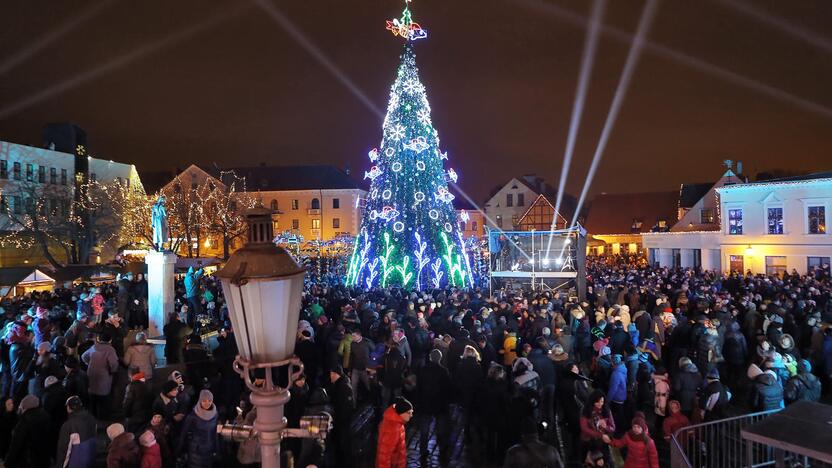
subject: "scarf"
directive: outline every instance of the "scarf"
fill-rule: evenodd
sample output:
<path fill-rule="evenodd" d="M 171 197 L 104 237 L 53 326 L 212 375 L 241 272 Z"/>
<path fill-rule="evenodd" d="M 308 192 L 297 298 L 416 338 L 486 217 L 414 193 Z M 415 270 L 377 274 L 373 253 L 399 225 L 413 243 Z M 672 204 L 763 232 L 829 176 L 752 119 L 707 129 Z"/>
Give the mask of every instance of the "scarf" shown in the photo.
<path fill-rule="evenodd" d="M 216 406 L 212 404 L 211 408 L 207 410 L 203 409 L 202 405 L 198 402 L 194 409 L 195 414 L 201 419 L 205 421 L 209 421 L 217 416 Z"/>

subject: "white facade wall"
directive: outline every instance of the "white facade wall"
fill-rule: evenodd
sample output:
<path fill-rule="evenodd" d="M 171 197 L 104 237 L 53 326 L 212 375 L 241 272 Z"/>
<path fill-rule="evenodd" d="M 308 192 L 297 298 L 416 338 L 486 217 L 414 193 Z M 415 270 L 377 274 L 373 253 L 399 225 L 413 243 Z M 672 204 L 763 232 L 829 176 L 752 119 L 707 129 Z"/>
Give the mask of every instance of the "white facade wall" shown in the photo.
<path fill-rule="evenodd" d="M 531 190 L 527 185 L 514 178 L 506 184 L 494 195 L 485 204 L 485 213 L 490 220 L 488 223 L 489 227 L 497 227 L 504 230 L 510 230 L 514 228 L 514 220 L 518 221 L 532 203 L 534 203 L 538 195 L 535 191 Z M 512 206 L 507 206 L 508 198 L 511 194 Z M 518 204 L 519 196 L 522 195 L 523 199 L 522 205 Z M 498 223 L 501 219 L 501 226 L 496 226 L 492 223 Z"/>
<path fill-rule="evenodd" d="M 728 272 L 734 266 L 753 273 L 772 273 L 778 268 L 786 268 L 790 273 L 793 269 L 802 274 L 807 272 L 810 259 L 823 262 L 832 258 L 832 237 L 828 229 L 832 220 L 832 178 L 791 182 L 756 183 L 731 185 L 719 188 L 721 230 L 712 232 L 686 232 L 648 233 L 643 236 L 645 247 L 658 250 L 654 257 L 661 266 L 676 266 L 672 254 L 676 248 L 681 259 L 680 266 L 688 266 L 694 249 L 699 250 L 701 268 Z M 826 232 L 815 234 L 809 233 L 809 207 L 823 207 L 827 227 Z M 768 233 L 768 208 L 782 209 L 782 234 Z M 730 234 L 728 210 L 742 210 L 742 234 Z"/>

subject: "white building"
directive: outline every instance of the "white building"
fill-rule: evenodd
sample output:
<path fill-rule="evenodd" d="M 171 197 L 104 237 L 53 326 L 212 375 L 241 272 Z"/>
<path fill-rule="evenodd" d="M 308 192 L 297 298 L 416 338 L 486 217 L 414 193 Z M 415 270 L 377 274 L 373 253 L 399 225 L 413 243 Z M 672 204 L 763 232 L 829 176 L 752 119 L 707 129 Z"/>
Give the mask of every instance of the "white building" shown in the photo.
<path fill-rule="evenodd" d="M 493 191 L 484 206 L 488 227 L 506 230 L 517 230 L 521 229 L 520 221 L 540 195 L 544 195 L 550 204 L 554 204 L 557 197 L 557 190 L 550 185 L 542 178 L 535 175 L 526 175 L 519 177 L 513 178 Z M 556 229 L 563 229 L 568 222 L 564 220 L 571 217 L 578 202 L 572 196 L 564 193 L 560 208 L 559 219 Z"/>
<path fill-rule="evenodd" d="M 650 262 L 663 266 L 700 267 L 707 270 L 734 271 L 771 274 L 794 270 L 803 274 L 813 267 L 829 263 L 832 256 L 832 239 L 827 228 L 827 218 L 832 207 L 832 172 L 757 182 L 730 184 L 715 189 L 719 201 L 717 216 L 719 231 L 683 231 L 644 234 L 644 246 L 650 248 Z"/>

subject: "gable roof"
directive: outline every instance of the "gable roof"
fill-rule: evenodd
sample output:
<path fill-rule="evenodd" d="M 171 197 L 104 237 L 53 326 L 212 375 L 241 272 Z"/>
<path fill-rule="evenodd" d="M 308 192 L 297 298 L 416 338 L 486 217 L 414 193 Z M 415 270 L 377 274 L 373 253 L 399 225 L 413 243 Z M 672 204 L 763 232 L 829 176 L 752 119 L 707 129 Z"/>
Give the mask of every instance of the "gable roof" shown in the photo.
<path fill-rule="evenodd" d="M 676 219 L 678 193 L 674 191 L 666 192 L 633 193 L 625 194 L 602 194 L 596 197 L 591 204 L 587 218 L 584 226 L 589 234 L 620 234 L 631 233 L 634 219 L 640 220 L 643 224 L 638 232 L 649 232 L 658 220 L 665 219 L 669 225 Z"/>
<path fill-rule="evenodd" d="M 681 208 L 690 208 L 692 207 L 703 198 L 714 185 L 713 181 L 708 183 L 702 183 L 682 184 L 679 194 L 678 205 Z"/>
<path fill-rule="evenodd" d="M 527 217 L 532 209 L 538 206 L 549 206 L 554 213 L 555 211 L 554 203 L 548 199 L 546 195 L 540 193 L 535 200 L 531 203 L 527 209 L 519 219 L 517 224 L 523 224 L 523 219 Z M 556 213 L 558 218 L 564 222 L 565 224 L 570 222 L 560 213 Z"/>

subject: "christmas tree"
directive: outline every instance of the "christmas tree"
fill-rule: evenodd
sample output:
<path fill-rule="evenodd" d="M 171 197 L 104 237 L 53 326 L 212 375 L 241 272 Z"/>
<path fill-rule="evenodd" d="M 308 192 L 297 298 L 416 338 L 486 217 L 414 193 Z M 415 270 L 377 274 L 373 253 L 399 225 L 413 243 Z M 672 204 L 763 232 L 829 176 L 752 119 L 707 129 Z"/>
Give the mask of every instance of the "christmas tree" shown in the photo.
<path fill-rule="evenodd" d="M 427 33 L 411 17 L 407 6 L 401 18 L 387 21 L 387 28 L 406 41 L 395 81 L 392 86 L 387 112 L 383 124 L 383 135 L 380 147 L 369 152 L 372 167 L 365 174 L 371 185 L 361 226 L 349 264 L 346 281 L 348 285 L 370 288 L 396 286 L 412 289 L 438 288 L 448 286 L 464 287 L 473 285 L 469 260 L 464 244 L 448 183 L 457 181 L 457 173 L 452 169 L 445 170 L 444 163 L 448 156 L 440 150 L 438 134 L 431 121 L 431 112 L 424 86 L 419 79 L 413 48 L 413 41 L 426 37 Z"/>

